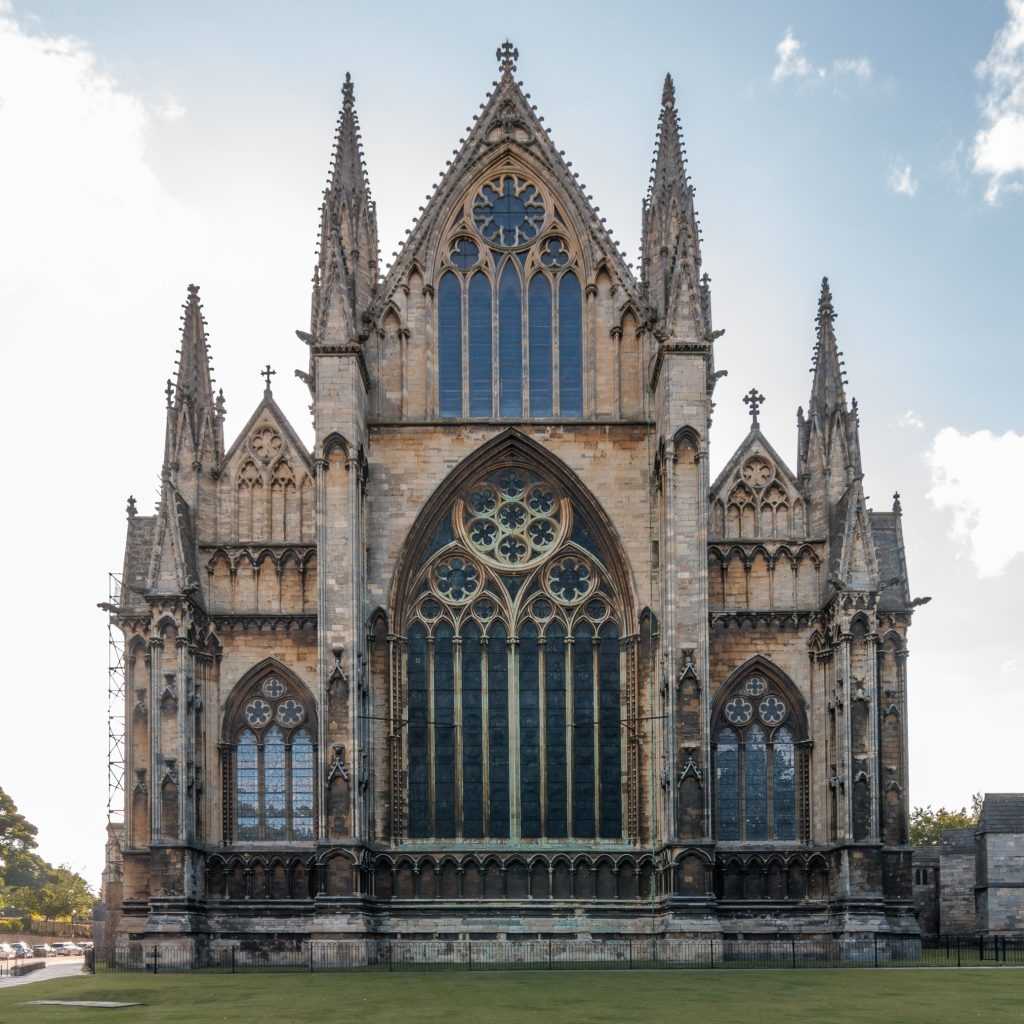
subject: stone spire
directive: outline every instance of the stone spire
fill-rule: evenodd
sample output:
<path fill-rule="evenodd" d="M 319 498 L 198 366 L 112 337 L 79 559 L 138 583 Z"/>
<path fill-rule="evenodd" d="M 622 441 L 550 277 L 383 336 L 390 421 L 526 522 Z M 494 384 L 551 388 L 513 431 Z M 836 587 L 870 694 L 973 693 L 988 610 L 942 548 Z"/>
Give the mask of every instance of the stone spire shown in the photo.
<path fill-rule="evenodd" d="M 346 73 L 342 94 L 342 105 L 335 134 L 330 172 L 321 210 L 321 222 L 317 265 L 315 269 L 311 332 L 314 338 L 336 344 L 349 344 L 358 339 L 363 330 L 362 317 L 369 307 L 376 289 L 378 273 L 378 246 L 376 212 L 367 176 L 351 75 Z"/>
<path fill-rule="evenodd" d="M 837 316 L 834 306 L 828 278 L 823 276 L 815 320 L 816 328 L 816 342 L 814 348 L 813 380 L 809 408 L 812 419 L 816 413 L 826 415 L 838 408 L 846 409 L 845 384 L 841 353 L 838 348 L 834 325 Z"/>
<path fill-rule="evenodd" d="M 669 336 L 702 340 L 711 332 L 709 281 L 701 281 L 700 231 L 694 204 L 694 189 L 687 173 L 684 145 L 672 77 L 667 73 L 663 87 L 656 144 L 648 190 L 643 203 L 642 280 L 652 310 L 662 322 L 662 330 Z"/>
<path fill-rule="evenodd" d="M 222 416 L 218 415 L 218 402 L 215 398 L 206 329 L 197 285 L 189 284 L 183 311 L 180 348 L 176 374 L 172 383 L 169 379 L 165 393 L 167 400 L 167 419 L 165 473 L 178 469 L 186 458 L 191 463 L 206 461 L 208 469 L 217 463 L 224 453 Z"/>

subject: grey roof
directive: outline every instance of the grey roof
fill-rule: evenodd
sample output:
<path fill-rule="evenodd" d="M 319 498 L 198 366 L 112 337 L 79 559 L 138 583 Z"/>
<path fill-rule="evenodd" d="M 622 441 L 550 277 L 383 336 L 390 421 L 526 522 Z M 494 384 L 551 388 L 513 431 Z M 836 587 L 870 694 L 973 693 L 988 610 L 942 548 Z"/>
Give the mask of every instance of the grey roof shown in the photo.
<path fill-rule="evenodd" d="M 975 844 L 975 830 L 973 826 L 968 828 L 948 829 L 941 831 L 940 845 L 943 852 L 969 852 L 973 853 Z"/>
<path fill-rule="evenodd" d="M 1024 793 L 985 793 L 977 832 L 1018 833 L 1024 834 Z"/>
<path fill-rule="evenodd" d="M 871 511 L 870 519 L 880 577 L 882 583 L 900 576 L 904 582 L 884 589 L 881 593 L 878 606 L 882 610 L 903 610 L 909 605 L 909 596 L 907 580 L 907 569 L 900 536 L 898 514 L 891 512 L 879 512 Z"/>
<path fill-rule="evenodd" d="M 157 515 L 132 517 L 128 521 L 123 576 L 121 607 L 126 610 L 145 611 L 149 608 L 143 596 L 147 584 L 149 566 L 157 521 Z"/>

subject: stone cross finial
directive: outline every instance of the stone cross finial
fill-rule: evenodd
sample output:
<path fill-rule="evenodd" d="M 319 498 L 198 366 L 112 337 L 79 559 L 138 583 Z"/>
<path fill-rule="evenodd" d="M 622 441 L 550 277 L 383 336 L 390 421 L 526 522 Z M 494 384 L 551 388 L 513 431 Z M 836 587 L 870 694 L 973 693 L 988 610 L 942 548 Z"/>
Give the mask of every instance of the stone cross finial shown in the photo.
<path fill-rule="evenodd" d="M 900 493 L 898 492 L 894 492 L 893 499 L 892 511 L 897 514 L 901 514 L 902 512 Z"/>
<path fill-rule="evenodd" d="M 172 401 L 174 393 L 174 385 L 171 379 L 169 377 L 166 382 L 165 393 L 167 409 L 172 407 Z"/>
<path fill-rule="evenodd" d="M 496 49 L 496 58 L 499 64 L 499 69 L 506 74 L 511 74 L 516 71 L 519 54 L 518 50 L 511 41 L 507 40 Z"/>
<path fill-rule="evenodd" d="M 129 519 L 133 519 L 137 514 L 137 505 L 136 500 L 132 494 L 127 498 L 126 512 Z"/>
<path fill-rule="evenodd" d="M 759 422 L 758 415 L 760 406 L 764 403 L 765 399 L 764 395 L 758 392 L 756 388 L 752 388 L 742 399 L 744 403 L 748 406 L 748 410 L 752 418 L 752 428 L 759 428 Z"/>
<path fill-rule="evenodd" d="M 263 370 L 260 371 L 261 376 L 265 377 L 265 388 L 266 392 L 270 392 L 271 388 L 271 377 L 276 374 L 277 371 L 272 370 L 270 364 L 268 363 Z"/>

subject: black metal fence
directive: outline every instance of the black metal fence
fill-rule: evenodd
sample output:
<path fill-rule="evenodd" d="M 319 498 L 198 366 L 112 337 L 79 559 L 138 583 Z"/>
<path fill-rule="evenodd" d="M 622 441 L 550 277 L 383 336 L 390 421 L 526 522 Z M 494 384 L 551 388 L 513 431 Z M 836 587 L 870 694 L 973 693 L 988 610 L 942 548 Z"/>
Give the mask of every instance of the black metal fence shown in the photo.
<path fill-rule="evenodd" d="M 757 969 L 1024 966 L 1024 939 L 955 937 L 928 941 L 916 936 L 868 935 L 855 937 L 698 940 L 657 937 L 590 941 L 561 938 L 510 940 L 429 940 L 375 939 L 301 942 L 290 948 L 248 948 L 247 944 L 199 946 L 139 943 L 117 948 L 105 961 L 87 953 L 87 969 L 160 973 L 191 971 L 241 973 L 253 971 L 302 972 L 332 971 L 535 970 L 616 969 Z"/>

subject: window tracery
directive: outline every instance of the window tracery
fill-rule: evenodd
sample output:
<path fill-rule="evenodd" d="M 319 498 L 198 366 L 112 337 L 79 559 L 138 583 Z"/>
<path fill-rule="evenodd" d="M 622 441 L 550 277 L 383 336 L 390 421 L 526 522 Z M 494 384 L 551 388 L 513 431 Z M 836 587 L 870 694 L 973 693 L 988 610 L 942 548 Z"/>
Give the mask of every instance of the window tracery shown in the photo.
<path fill-rule="evenodd" d="M 756 669 L 721 699 L 715 727 L 715 759 L 716 833 L 722 841 L 794 841 L 807 839 L 807 755 L 801 744 L 806 738 L 803 711 L 775 680 Z"/>
<path fill-rule="evenodd" d="M 483 474 L 456 493 L 427 550 L 429 554 L 410 582 L 406 656 L 409 838 L 532 839 L 575 837 L 619 839 L 622 835 L 621 698 L 620 673 L 621 602 L 587 515 L 553 479 L 526 466 L 508 466 Z"/>
<path fill-rule="evenodd" d="M 315 838 L 314 740 L 315 718 L 309 696 L 273 671 L 254 683 L 245 684 L 230 702 L 226 719 L 225 802 L 231 810 L 225 817 L 225 841 L 307 841 Z"/>
<path fill-rule="evenodd" d="M 504 173 L 486 182 L 469 196 L 446 241 L 437 292 L 438 408 L 441 418 L 577 417 L 583 415 L 582 291 L 578 274 L 578 258 L 558 214 L 540 186 L 517 174 Z"/>

